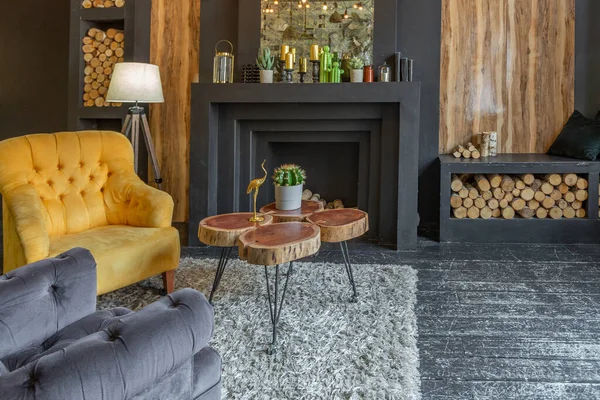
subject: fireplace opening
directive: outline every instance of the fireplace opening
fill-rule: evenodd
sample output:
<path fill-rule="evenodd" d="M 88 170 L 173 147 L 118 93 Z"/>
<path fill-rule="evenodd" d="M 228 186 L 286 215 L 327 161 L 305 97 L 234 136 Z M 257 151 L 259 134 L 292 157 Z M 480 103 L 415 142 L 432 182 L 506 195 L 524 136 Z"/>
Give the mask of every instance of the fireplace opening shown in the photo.
<path fill-rule="evenodd" d="M 304 187 L 319 195 L 328 202 L 332 202 L 337 199 L 341 199 L 345 207 L 357 207 L 359 194 L 359 151 L 360 147 L 358 142 L 269 142 L 268 163 L 272 173 L 273 168 L 285 163 L 299 164 L 307 171 L 307 182 Z M 272 185 L 267 185 L 268 191 L 268 198 L 274 201 L 274 191 Z"/>

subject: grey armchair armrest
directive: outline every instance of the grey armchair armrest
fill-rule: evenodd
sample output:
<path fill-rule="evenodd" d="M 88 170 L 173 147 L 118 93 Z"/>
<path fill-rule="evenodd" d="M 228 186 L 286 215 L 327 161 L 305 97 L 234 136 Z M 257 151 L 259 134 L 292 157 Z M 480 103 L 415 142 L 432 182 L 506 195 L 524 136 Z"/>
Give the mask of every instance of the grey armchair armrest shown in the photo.
<path fill-rule="evenodd" d="M 6 393 L 8 399 L 80 399 L 127 399 L 158 381 L 206 346 L 213 330 L 213 310 L 202 294 L 191 289 L 184 289 L 160 300 L 137 312 L 118 317 L 104 329 L 77 341 L 62 351 L 52 353 L 11 373 L 11 381 L 0 379 L 0 393 Z"/>
<path fill-rule="evenodd" d="M 39 344 L 62 328 L 94 312 L 96 307 L 96 263 L 90 252 L 81 248 L 75 248 L 53 259 L 46 259 L 17 269 L 0 277 L 0 359 L 25 348 Z"/>

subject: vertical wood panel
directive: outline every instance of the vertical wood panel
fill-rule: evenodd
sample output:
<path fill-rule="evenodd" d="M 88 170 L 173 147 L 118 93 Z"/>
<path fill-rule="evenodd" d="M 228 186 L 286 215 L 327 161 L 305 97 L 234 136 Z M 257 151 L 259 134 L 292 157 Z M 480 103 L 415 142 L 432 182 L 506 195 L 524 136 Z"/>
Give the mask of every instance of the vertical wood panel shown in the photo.
<path fill-rule="evenodd" d="M 561 129 L 574 107 L 574 0 L 443 0 L 442 23 L 440 115 L 440 153 L 448 153 L 455 145 L 471 140 L 474 134 L 488 130 L 499 132 L 499 151 L 516 153 L 545 152 Z"/>
<path fill-rule="evenodd" d="M 199 64 L 199 48 L 200 0 L 179 1 L 161 0 L 153 0 L 152 12 L 151 62 L 160 66 L 165 103 L 152 105 L 150 111 L 150 123 L 164 182 L 164 189 L 173 196 L 175 207 L 173 221 L 178 222 L 188 221 L 189 175 L 189 144 L 190 122 L 191 83 L 198 82 Z"/>

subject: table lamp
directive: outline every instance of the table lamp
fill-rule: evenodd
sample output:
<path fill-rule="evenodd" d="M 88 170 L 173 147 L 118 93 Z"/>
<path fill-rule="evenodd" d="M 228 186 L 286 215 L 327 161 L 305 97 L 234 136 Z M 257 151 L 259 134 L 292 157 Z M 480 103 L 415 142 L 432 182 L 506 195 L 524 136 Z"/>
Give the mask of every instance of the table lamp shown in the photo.
<path fill-rule="evenodd" d="M 140 131 L 142 131 L 148 153 L 151 159 L 155 176 L 155 181 L 161 189 L 162 180 L 146 114 L 144 108 L 139 106 L 138 103 L 163 103 L 164 99 L 160 76 L 159 67 L 155 65 L 142 63 L 119 63 L 115 66 L 106 99 L 107 102 L 134 103 L 134 106 L 130 107 L 121 131 L 131 142 L 134 149 L 134 166 L 136 173 L 138 166 Z"/>

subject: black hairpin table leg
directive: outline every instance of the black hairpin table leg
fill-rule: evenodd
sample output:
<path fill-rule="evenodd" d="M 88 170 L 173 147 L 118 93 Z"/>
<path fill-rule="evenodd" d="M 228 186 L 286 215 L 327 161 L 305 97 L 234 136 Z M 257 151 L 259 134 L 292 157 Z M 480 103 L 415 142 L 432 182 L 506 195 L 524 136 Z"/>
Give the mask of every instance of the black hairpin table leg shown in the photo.
<path fill-rule="evenodd" d="M 209 299 L 209 303 L 213 305 L 213 297 L 219 286 L 222 276 L 227 265 L 232 251 L 233 247 L 222 247 L 221 253 L 219 261 L 212 288 Z"/>
<path fill-rule="evenodd" d="M 350 302 L 357 302 L 358 298 L 357 293 L 352 267 L 350 260 L 350 256 L 347 241 L 342 241 L 344 242 L 340 242 L 340 246 L 343 257 L 346 270 L 350 283 L 352 287 L 353 295 Z"/>
<path fill-rule="evenodd" d="M 280 288 L 280 265 L 275 265 L 275 276 L 273 296 L 271 294 L 271 287 L 269 278 L 268 267 L 265 265 L 265 275 L 267 290 L 267 295 L 269 304 L 269 308 L 272 326 L 272 343 L 267 349 L 267 354 L 272 355 L 276 353 L 277 339 L 277 327 L 279 320 L 287 289 L 289 279 L 293 269 L 293 262 L 290 261 L 284 286 L 281 295 L 281 299 L 279 294 Z"/>

